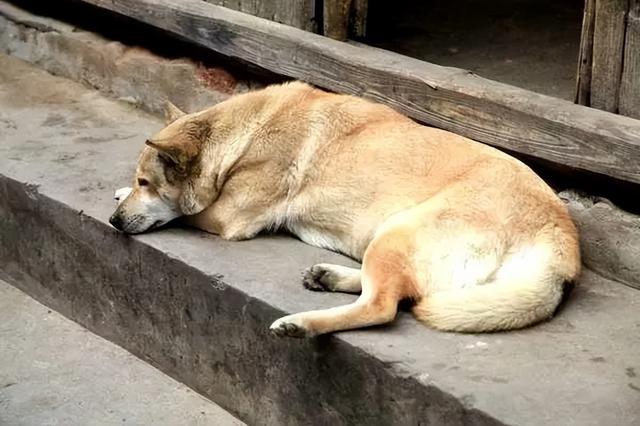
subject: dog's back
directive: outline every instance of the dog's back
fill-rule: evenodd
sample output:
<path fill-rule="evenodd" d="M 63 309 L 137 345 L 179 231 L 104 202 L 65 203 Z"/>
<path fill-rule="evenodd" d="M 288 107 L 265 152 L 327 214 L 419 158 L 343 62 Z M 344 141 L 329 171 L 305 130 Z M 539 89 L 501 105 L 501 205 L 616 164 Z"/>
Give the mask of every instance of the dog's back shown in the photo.
<path fill-rule="evenodd" d="M 352 97 L 320 93 L 309 102 L 309 108 L 322 116 L 313 121 L 335 123 L 321 135 L 321 149 L 313 149 L 314 159 L 307 163 L 305 187 L 292 200 L 289 208 L 291 229 L 309 243 L 340 251 L 363 260 L 362 283 L 363 289 L 362 306 L 373 305 L 393 313 L 398 299 L 411 298 L 416 302 L 414 312 L 419 319 L 438 329 L 473 332 L 520 328 L 551 316 L 561 299 L 564 281 L 573 281 L 581 270 L 577 233 L 565 207 L 549 187 L 523 163 L 499 151 L 451 133 L 418 125 L 387 107 Z M 361 307 L 360 318 L 314 321 L 312 315 L 301 322 L 318 333 L 359 324 L 372 313 Z M 364 290 L 365 282 L 369 282 L 369 290 Z"/>

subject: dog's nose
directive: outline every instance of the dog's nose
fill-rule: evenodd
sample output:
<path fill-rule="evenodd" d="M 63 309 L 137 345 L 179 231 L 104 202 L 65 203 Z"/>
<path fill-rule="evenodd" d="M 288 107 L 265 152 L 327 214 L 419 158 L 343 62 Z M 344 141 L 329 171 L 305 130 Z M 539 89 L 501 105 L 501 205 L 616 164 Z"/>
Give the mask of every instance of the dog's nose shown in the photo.
<path fill-rule="evenodd" d="M 115 213 L 110 217 L 109 222 L 113 227 L 119 230 L 122 230 L 123 225 L 123 221 L 121 216 L 116 213 Z"/>

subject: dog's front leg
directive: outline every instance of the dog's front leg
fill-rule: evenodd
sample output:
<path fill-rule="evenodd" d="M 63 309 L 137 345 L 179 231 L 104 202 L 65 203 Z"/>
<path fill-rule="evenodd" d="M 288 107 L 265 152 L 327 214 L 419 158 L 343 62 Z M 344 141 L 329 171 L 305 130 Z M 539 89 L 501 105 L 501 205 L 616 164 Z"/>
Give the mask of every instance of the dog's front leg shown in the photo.
<path fill-rule="evenodd" d="M 339 265 L 329 264 L 317 264 L 307 269 L 304 273 L 303 282 L 303 286 L 308 289 L 314 291 L 324 291 L 354 293 L 360 293 L 362 289 L 361 280 L 361 272 L 359 269 L 347 267 Z"/>
<path fill-rule="evenodd" d="M 216 204 L 208 209 L 196 215 L 183 217 L 183 221 L 186 225 L 194 227 L 210 233 L 215 234 L 226 240 L 237 241 L 249 239 L 254 237 L 261 231 L 268 226 L 268 222 L 263 218 L 244 218 L 237 212 L 229 212 Z"/>

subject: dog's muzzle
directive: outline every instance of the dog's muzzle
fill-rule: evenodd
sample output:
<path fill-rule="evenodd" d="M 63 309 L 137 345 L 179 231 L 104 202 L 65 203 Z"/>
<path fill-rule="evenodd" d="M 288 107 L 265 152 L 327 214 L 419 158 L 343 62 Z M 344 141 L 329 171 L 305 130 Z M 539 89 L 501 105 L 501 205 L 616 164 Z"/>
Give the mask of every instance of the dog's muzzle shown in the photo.
<path fill-rule="evenodd" d="M 109 223 L 115 228 L 121 231 L 123 230 L 124 225 L 124 221 L 121 215 L 118 214 L 118 212 L 114 212 L 109 219 Z"/>

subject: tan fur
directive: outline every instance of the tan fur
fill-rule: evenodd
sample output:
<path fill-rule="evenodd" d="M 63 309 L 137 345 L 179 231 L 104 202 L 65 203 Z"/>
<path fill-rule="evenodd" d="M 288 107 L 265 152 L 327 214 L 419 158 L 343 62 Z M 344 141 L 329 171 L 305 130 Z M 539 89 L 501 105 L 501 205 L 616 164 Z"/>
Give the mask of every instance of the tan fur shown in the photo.
<path fill-rule="evenodd" d="M 133 190 L 114 213 L 113 224 L 128 232 L 142 232 L 175 216 L 187 215 L 189 224 L 232 240 L 249 239 L 264 229 L 286 229 L 307 243 L 337 251 L 363 261 L 361 271 L 334 265 L 319 264 L 307 271 L 303 284 L 313 290 L 362 292 L 356 303 L 331 309 L 300 313 L 279 319 L 270 327 L 276 335 L 307 336 L 393 321 L 400 299 L 413 299 L 416 318 L 443 331 L 479 332 L 521 328 L 551 317 L 560 301 L 564 282 L 573 280 L 579 275 L 580 261 L 577 233 L 564 205 L 544 182 L 521 162 L 495 149 L 445 131 L 418 125 L 390 108 L 358 98 L 326 93 L 302 83 L 291 83 L 237 96 L 202 112 L 181 116 L 173 106 L 168 109 L 168 126 L 150 139 L 140 158 Z M 161 200 L 168 208 L 147 219 L 151 199 Z"/>

